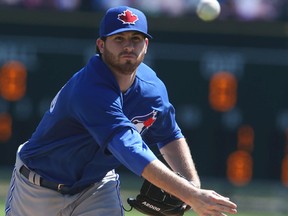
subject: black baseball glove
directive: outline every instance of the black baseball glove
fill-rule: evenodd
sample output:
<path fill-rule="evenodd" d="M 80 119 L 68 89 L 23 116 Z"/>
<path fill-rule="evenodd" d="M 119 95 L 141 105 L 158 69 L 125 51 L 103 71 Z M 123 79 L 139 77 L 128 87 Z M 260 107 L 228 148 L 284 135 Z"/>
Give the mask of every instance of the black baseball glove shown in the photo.
<path fill-rule="evenodd" d="M 146 180 L 145 179 L 141 188 L 140 193 L 141 194 L 137 195 L 136 199 L 132 198 L 128 198 L 127 202 L 131 207 L 136 209 L 144 214 L 152 216 L 182 216 L 186 210 L 190 209 L 184 202 L 152 184 L 148 181 Z"/>

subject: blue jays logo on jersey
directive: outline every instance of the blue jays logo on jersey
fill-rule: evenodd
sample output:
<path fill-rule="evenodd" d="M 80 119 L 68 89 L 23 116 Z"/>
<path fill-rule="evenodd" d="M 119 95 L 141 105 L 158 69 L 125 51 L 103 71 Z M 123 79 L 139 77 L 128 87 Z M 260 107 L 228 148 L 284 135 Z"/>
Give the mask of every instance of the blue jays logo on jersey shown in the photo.
<path fill-rule="evenodd" d="M 153 125 L 157 118 L 157 111 L 153 110 L 151 113 L 141 116 L 137 116 L 132 119 L 131 121 L 136 127 L 139 133 L 141 134 L 145 131 L 150 127 Z"/>

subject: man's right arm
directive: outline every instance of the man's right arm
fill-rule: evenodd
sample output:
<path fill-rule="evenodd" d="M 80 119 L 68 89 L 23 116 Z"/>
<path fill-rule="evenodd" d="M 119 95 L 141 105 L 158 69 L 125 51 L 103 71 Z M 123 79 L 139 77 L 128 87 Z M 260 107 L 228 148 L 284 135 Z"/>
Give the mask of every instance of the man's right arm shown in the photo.
<path fill-rule="evenodd" d="M 198 215 L 202 216 L 206 215 L 217 216 L 221 216 L 226 215 L 221 212 L 231 213 L 232 214 L 237 213 L 237 206 L 226 197 L 220 195 L 214 191 L 210 190 L 199 189 L 191 184 L 184 178 L 180 177 L 160 161 L 156 159 L 154 160 L 145 167 L 142 173 L 143 177 L 156 186 L 161 188 L 167 192 L 177 197 L 183 201 L 193 209 Z"/>

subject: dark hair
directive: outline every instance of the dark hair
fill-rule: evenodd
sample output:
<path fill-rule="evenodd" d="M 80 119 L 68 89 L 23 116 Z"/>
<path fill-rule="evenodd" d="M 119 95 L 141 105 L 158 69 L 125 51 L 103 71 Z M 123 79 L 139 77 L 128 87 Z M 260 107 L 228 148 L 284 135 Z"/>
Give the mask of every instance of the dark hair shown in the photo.
<path fill-rule="evenodd" d="M 101 57 L 101 53 L 97 45 L 96 46 L 96 53 L 100 55 Z M 106 41 L 106 37 L 100 37 L 99 39 L 105 42 Z"/>

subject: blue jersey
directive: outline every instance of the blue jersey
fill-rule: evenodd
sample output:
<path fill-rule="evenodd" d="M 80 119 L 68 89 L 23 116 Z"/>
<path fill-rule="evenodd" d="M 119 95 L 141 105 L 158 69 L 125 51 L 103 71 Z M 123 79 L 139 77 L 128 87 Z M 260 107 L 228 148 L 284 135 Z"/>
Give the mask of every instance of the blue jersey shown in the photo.
<path fill-rule="evenodd" d="M 50 109 L 46 112 L 33 135 L 20 151 L 20 157 L 27 166 L 48 180 L 76 187 L 93 183 L 102 179 L 107 172 L 123 164 L 137 175 L 141 175 L 145 166 L 157 158 L 150 149 L 148 145 L 156 145 L 160 148 L 170 142 L 183 136 L 175 120 L 175 110 L 169 101 L 166 88 L 162 81 L 158 78 L 153 70 L 143 63 L 139 65 L 134 83 L 125 94 L 121 92 L 118 84 L 112 73 L 98 55 L 97 55 L 92 57 L 86 66 L 76 73 L 63 87 L 57 94 L 51 103 Z"/>

